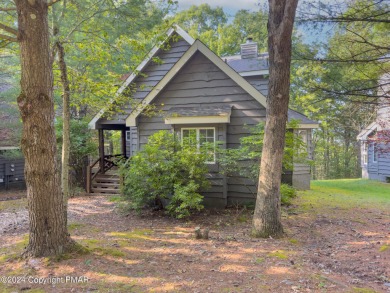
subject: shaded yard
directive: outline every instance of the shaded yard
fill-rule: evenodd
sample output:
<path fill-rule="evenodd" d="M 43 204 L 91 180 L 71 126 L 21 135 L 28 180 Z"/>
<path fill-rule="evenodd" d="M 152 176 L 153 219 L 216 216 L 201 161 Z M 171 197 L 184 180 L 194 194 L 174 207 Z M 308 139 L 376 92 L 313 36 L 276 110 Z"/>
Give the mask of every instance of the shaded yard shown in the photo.
<path fill-rule="evenodd" d="M 27 241 L 27 214 L 25 210 L 26 199 L 0 201 L 0 276 L 28 276 L 45 277 L 88 276 L 88 282 L 51 284 L 40 285 L 19 279 L 20 284 L 7 285 L 0 283 L 0 292 L 95 292 L 390 292 L 390 185 L 361 180 L 314 181 L 311 191 L 302 192 L 291 207 L 284 209 L 282 217 L 287 236 L 282 239 L 254 239 L 250 237 L 251 212 L 245 209 L 234 208 L 218 212 L 204 212 L 184 221 L 170 219 L 159 213 L 150 213 L 139 216 L 135 212 L 123 213 L 115 197 L 105 196 L 80 197 L 69 200 L 69 228 L 73 238 L 88 248 L 89 253 L 81 255 L 65 255 L 60 259 L 34 259 L 28 261 L 17 259 Z M 195 240 L 192 232 L 197 226 L 210 228 L 210 240 Z"/>

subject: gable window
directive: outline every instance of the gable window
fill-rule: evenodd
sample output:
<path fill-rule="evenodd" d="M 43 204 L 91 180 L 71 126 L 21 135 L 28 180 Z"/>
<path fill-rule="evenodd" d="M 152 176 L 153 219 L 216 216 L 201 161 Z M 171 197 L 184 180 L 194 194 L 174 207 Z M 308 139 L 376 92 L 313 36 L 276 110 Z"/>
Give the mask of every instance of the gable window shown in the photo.
<path fill-rule="evenodd" d="M 198 151 L 206 154 L 206 163 L 210 164 L 214 164 L 216 160 L 215 155 L 215 127 L 200 127 L 198 128 L 181 128 L 181 140 L 183 145 L 190 147 Z"/>

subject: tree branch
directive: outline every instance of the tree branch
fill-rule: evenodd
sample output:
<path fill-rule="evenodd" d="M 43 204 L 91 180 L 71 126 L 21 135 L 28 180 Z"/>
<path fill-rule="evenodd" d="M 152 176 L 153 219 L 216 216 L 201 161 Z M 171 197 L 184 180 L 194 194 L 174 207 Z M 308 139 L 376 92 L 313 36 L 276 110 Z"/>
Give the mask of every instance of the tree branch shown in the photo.
<path fill-rule="evenodd" d="M 293 61 L 307 61 L 323 63 L 323 62 L 342 63 L 363 63 L 376 62 L 384 60 L 385 61 L 390 59 L 387 57 L 382 57 L 370 59 L 345 59 L 317 58 L 307 58 L 303 57 L 301 58 L 292 58 Z"/>
<path fill-rule="evenodd" d="M 17 38 L 1 34 L 0 35 L 0 39 L 6 40 L 12 42 L 16 42 L 18 41 Z"/>
<path fill-rule="evenodd" d="M 332 22 L 340 23 L 359 22 L 379 23 L 390 23 L 390 19 L 379 19 L 369 18 L 349 17 L 331 17 L 321 16 L 321 17 L 309 19 L 298 19 L 299 21 L 304 22 L 323 22 L 334 23 Z"/>
<path fill-rule="evenodd" d="M 0 11 L 5 11 L 3 12 L 10 11 L 16 11 L 16 7 L 8 7 L 4 8 L 0 7 Z"/>
<path fill-rule="evenodd" d="M 47 3 L 48 7 L 49 7 L 56 3 L 60 1 L 61 0 L 52 0 Z"/>
<path fill-rule="evenodd" d="M 5 25 L 1 23 L 0 24 L 0 29 L 2 29 L 10 33 L 15 35 L 16 37 L 18 33 L 18 31 L 17 30 Z"/>

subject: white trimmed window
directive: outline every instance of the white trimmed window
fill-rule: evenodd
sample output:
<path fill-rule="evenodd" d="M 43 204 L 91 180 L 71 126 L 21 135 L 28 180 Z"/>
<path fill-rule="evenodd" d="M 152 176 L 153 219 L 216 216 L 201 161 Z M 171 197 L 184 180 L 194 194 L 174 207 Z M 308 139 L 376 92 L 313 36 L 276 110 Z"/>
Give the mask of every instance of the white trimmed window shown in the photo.
<path fill-rule="evenodd" d="M 378 159 L 378 154 L 377 145 L 376 143 L 372 143 L 373 150 L 372 155 L 373 153 L 373 162 L 376 163 L 377 163 Z"/>
<path fill-rule="evenodd" d="M 363 142 L 363 148 L 362 152 L 363 158 L 363 164 L 367 164 L 368 160 L 368 144 L 367 142 Z"/>
<path fill-rule="evenodd" d="M 126 141 L 130 141 L 131 135 L 130 136 L 130 131 L 126 131 Z"/>
<path fill-rule="evenodd" d="M 183 145 L 187 146 L 192 147 L 200 152 L 204 152 L 207 156 L 207 160 L 206 163 L 211 164 L 215 164 L 216 159 L 215 154 L 215 133 L 216 135 L 215 127 L 201 127 L 197 128 L 181 128 L 181 140 Z"/>

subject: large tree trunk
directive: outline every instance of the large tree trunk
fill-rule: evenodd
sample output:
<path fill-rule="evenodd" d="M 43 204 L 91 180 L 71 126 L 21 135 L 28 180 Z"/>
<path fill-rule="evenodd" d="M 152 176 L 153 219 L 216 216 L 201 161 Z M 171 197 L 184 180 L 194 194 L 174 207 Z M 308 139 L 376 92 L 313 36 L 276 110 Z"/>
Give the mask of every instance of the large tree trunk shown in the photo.
<path fill-rule="evenodd" d="M 64 204 L 67 209 L 67 201 L 69 197 L 69 167 L 70 145 L 70 87 L 67 72 L 67 66 L 65 60 L 65 52 L 63 46 L 59 40 L 56 44 L 58 55 L 58 62 L 60 70 L 61 76 L 61 81 L 63 89 L 62 99 L 63 101 L 63 132 L 62 155 L 62 165 L 61 169 L 62 179 L 62 190 L 64 198 Z"/>
<path fill-rule="evenodd" d="M 29 242 L 25 252 L 25 256 L 40 256 L 57 255 L 62 253 L 73 244 L 68 233 L 66 223 L 66 212 L 61 191 L 56 153 L 56 141 L 54 127 L 54 113 L 52 69 L 49 54 L 49 37 L 47 17 L 47 2 L 43 0 L 15 0 L 18 16 L 18 37 L 20 44 L 21 70 L 21 93 L 17 100 L 23 122 L 23 132 L 21 144 L 26 161 L 25 168 L 29 215 Z"/>
<path fill-rule="evenodd" d="M 279 237 L 283 235 L 283 230 L 281 222 L 280 199 L 280 189 L 282 169 L 282 164 L 289 99 L 290 77 L 291 49 L 291 38 L 296 8 L 298 0 L 269 0 L 268 41 L 269 58 L 270 64 L 269 93 L 267 99 L 267 114 L 263 147 L 260 168 L 260 172 L 256 205 L 253 221 L 253 226 L 252 235 L 258 237 Z"/>

